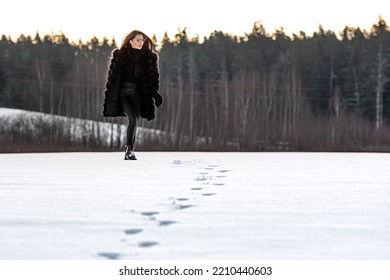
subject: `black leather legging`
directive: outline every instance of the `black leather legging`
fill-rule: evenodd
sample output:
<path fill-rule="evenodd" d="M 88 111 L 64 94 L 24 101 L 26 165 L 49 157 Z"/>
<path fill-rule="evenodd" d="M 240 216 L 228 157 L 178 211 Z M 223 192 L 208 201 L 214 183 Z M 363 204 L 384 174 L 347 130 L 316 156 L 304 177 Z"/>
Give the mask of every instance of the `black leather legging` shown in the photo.
<path fill-rule="evenodd" d="M 126 144 L 134 147 L 135 140 L 137 127 L 140 116 L 140 99 L 139 94 L 136 89 L 134 84 L 127 83 L 121 88 L 120 97 L 121 105 L 124 112 L 128 119 L 127 136 Z"/>

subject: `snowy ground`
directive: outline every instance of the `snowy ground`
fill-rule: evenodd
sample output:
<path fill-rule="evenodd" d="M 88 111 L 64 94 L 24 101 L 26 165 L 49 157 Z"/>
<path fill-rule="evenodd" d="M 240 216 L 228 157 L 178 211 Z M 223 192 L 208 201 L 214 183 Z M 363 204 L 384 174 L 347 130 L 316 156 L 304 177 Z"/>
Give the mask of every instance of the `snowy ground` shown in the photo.
<path fill-rule="evenodd" d="M 48 138 L 47 129 L 54 128 L 63 137 L 68 138 L 73 142 L 83 143 L 91 138 L 96 140 L 99 139 L 100 143 L 110 146 L 112 141 L 116 142 L 120 141 L 120 147 L 125 145 L 127 125 L 121 124 L 113 124 L 109 122 L 101 122 L 76 118 L 73 118 L 36 112 L 17 109 L 5 108 L 0 107 L 0 134 L 8 135 L 12 135 L 19 130 L 19 135 L 29 135 L 28 139 L 35 139 Z M 164 133 L 158 130 L 142 127 L 137 127 L 137 143 L 139 144 L 145 140 L 158 139 L 160 140 L 165 137 Z"/>
<path fill-rule="evenodd" d="M 390 259 L 390 154 L 323 153 L 154 153 L 138 152 L 139 161 L 122 161 L 122 153 L 0 154 L 0 259 L 236 259 Z"/>

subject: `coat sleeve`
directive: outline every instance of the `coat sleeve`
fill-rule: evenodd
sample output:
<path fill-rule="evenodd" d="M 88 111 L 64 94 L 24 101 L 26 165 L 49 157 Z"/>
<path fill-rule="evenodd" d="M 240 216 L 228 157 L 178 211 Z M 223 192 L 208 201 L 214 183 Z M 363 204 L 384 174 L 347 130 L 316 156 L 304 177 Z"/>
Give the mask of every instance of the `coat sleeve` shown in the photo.
<path fill-rule="evenodd" d="M 113 99 L 110 93 L 111 86 L 113 85 L 114 76 L 113 72 L 115 61 L 115 56 L 117 55 L 118 49 L 115 49 L 112 53 L 109 66 L 108 69 L 105 87 L 104 93 L 103 114 L 106 117 L 111 116 L 113 111 L 115 110 L 114 105 L 112 98 Z"/>
<path fill-rule="evenodd" d="M 162 102 L 163 102 L 162 97 L 159 93 L 160 81 L 159 67 L 158 62 L 159 58 L 157 54 L 153 52 L 152 56 L 153 66 L 153 88 L 154 86 L 153 95 L 153 99 L 155 100 L 155 104 L 157 107 L 161 106 Z"/>
<path fill-rule="evenodd" d="M 123 114 L 119 110 L 119 102 L 118 97 L 120 80 L 121 70 L 123 67 L 124 61 L 123 54 L 116 48 L 112 53 L 110 63 L 108 69 L 107 77 L 104 94 L 103 115 L 106 117 L 115 117 Z"/>
<path fill-rule="evenodd" d="M 148 119 L 146 120 L 151 120 L 155 118 L 155 107 L 162 105 L 162 98 L 158 91 L 159 91 L 159 79 L 158 62 L 158 58 L 157 54 L 150 50 L 146 51 L 145 69 L 143 81 L 144 95 L 144 102 L 143 106 L 144 116 Z"/>

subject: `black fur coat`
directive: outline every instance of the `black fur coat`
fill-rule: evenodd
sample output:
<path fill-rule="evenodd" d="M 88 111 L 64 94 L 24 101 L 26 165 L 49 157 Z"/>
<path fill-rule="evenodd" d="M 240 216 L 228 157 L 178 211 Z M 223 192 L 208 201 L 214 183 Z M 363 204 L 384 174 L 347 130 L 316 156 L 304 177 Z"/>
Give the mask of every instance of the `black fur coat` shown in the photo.
<path fill-rule="evenodd" d="M 141 114 L 141 118 L 145 118 L 149 121 L 155 119 L 155 106 L 159 107 L 162 103 L 162 98 L 159 92 L 159 80 L 158 55 L 154 52 L 148 49 L 143 49 L 140 58 L 141 70 L 143 75 L 142 82 Z M 108 71 L 103 108 L 103 115 L 106 117 L 110 117 L 125 116 L 122 108 L 121 108 L 119 96 L 121 84 L 120 77 L 126 66 L 129 45 L 121 50 L 117 49 L 113 50 L 111 59 Z"/>

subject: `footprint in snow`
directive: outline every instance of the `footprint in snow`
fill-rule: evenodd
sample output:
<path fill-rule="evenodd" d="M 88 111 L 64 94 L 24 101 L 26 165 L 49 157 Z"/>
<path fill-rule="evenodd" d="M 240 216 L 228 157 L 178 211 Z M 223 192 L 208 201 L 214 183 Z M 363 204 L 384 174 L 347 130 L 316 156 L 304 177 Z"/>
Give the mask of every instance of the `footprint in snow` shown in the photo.
<path fill-rule="evenodd" d="M 176 223 L 178 222 L 174 221 L 167 220 L 165 221 L 159 221 L 159 226 L 168 226 Z"/>
<path fill-rule="evenodd" d="M 103 253 L 98 253 L 98 255 L 107 259 L 111 260 L 115 260 L 119 259 L 120 255 L 119 253 L 107 252 L 101 252 Z"/>
<path fill-rule="evenodd" d="M 139 241 L 138 246 L 142 248 L 147 248 L 152 247 L 158 245 L 158 242 L 150 241 L 146 241 L 142 242 L 140 242 Z"/>
<path fill-rule="evenodd" d="M 141 215 L 150 217 L 156 215 L 160 214 L 159 213 L 159 212 L 150 211 L 152 212 L 142 212 Z"/>
<path fill-rule="evenodd" d="M 216 195 L 216 193 L 203 193 L 202 196 L 212 196 Z"/>
<path fill-rule="evenodd" d="M 127 229 L 129 230 L 124 230 L 125 234 L 128 235 L 132 235 L 137 234 L 143 231 L 143 229 Z"/>

